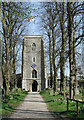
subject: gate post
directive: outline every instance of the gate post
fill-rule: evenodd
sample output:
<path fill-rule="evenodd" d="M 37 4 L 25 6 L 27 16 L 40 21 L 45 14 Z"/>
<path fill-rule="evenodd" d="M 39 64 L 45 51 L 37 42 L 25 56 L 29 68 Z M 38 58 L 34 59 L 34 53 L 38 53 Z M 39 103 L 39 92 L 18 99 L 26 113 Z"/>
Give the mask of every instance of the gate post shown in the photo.
<path fill-rule="evenodd" d="M 67 113 L 68 111 L 68 97 L 67 99 Z"/>

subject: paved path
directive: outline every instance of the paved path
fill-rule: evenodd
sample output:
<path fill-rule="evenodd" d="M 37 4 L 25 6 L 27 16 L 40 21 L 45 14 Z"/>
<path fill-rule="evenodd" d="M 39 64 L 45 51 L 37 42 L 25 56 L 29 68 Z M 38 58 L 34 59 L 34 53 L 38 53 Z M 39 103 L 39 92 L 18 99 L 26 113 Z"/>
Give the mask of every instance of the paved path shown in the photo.
<path fill-rule="evenodd" d="M 23 102 L 21 103 L 19 107 L 16 108 L 13 114 L 12 114 L 10 118 L 49 118 L 51 120 L 53 119 L 54 120 L 53 116 L 51 114 L 48 110 L 46 104 L 43 99 L 39 93 L 29 93 L 25 98 Z"/>
<path fill-rule="evenodd" d="M 34 117 L 34 120 L 65 120 L 65 119 L 64 117 L 64 119 L 59 117 L 60 116 L 57 116 L 53 117 L 49 111 L 48 112 L 47 106 L 43 99 L 39 93 L 29 93 L 25 98 L 23 102 L 21 103 L 19 107 L 17 107 L 12 115 L 11 115 L 9 120 L 12 118 L 14 118 L 14 120 L 21 120 L 19 119 L 23 120 L 21 119 L 25 120 L 23 119 L 25 118 L 29 120 L 32 120 Z M 67 120 L 68 120 L 70 119 L 66 119 Z"/>

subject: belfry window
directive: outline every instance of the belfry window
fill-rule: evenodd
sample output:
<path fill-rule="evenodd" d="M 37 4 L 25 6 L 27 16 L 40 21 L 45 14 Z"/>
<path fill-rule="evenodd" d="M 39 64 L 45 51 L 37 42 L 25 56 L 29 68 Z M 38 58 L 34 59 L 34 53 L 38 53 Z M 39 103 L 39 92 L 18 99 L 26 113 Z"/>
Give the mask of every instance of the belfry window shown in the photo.
<path fill-rule="evenodd" d="M 36 50 L 36 44 L 34 42 L 32 45 L 32 49 L 33 51 Z"/>
<path fill-rule="evenodd" d="M 33 62 L 35 62 L 35 57 L 33 57 Z"/>
<path fill-rule="evenodd" d="M 37 78 L 37 72 L 38 71 L 34 70 L 32 72 L 32 78 Z"/>

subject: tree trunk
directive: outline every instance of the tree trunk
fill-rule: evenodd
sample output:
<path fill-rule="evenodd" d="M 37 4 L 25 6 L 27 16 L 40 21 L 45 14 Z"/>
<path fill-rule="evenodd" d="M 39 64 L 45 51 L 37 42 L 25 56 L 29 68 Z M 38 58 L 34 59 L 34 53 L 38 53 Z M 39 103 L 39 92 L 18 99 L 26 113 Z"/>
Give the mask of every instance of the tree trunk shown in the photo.
<path fill-rule="evenodd" d="M 49 39 L 49 54 L 50 66 L 50 87 L 52 88 L 53 81 L 52 68 L 52 64 L 51 51 L 51 41 L 50 34 L 48 35 Z"/>
<path fill-rule="evenodd" d="M 64 24 L 65 23 L 65 2 L 64 2 L 61 5 L 62 10 L 61 13 L 59 13 L 59 19 L 60 19 L 60 28 L 61 28 L 61 33 L 62 33 L 62 50 L 61 50 L 61 54 L 60 54 L 60 76 L 61 76 L 61 81 L 60 81 L 60 91 L 64 91 L 65 92 L 65 57 L 64 57 L 64 54 L 65 54 L 65 43 L 66 43 L 66 40 L 65 40 L 65 25 Z M 61 14 L 61 15 L 60 15 Z"/>
<path fill-rule="evenodd" d="M 75 33 L 73 33 L 73 59 L 74 69 L 73 67 L 74 73 L 73 72 L 74 76 L 74 80 L 73 91 L 73 97 L 76 95 L 77 85 L 76 72 L 76 64 L 75 51 Z"/>
<path fill-rule="evenodd" d="M 8 41 L 6 37 L 6 94 L 10 93 L 9 92 L 10 84 L 10 74 L 9 69 L 10 71 L 10 67 L 9 64 L 10 66 L 9 61 L 9 50 Z"/>
<path fill-rule="evenodd" d="M 13 51 L 13 68 L 14 80 L 14 88 L 17 88 L 17 84 L 16 75 L 15 62 L 16 59 L 15 56 L 16 58 L 15 53 L 15 44 L 14 42 Z"/>
<path fill-rule="evenodd" d="M 55 61 L 55 45 L 54 32 L 54 27 L 52 30 L 52 34 L 53 46 L 53 65 L 54 77 L 54 89 L 53 87 L 55 93 L 57 91 L 56 84 L 57 84 L 56 81 L 57 83 L 56 78 L 56 74 Z"/>
<path fill-rule="evenodd" d="M 70 86 L 69 90 L 70 94 L 70 98 L 72 98 L 73 100 L 74 95 L 73 91 L 74 87 L 73 89 L 74 85 L 73 87 L 75 78 L 74 71 L 74 66 L 75 68 L 74 64 L 73 53 L 73 22 L 72 9 L 72 2 L 68 2 L 67 5 L 68 21 L 68 30 L 69 44 L 69 59 L 70 73 Z"/>

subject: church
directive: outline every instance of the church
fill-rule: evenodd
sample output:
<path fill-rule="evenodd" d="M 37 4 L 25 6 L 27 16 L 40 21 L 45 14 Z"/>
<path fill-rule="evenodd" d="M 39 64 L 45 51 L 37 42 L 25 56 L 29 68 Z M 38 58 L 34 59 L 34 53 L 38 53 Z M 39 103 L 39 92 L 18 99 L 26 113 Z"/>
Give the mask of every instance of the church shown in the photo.
<path fill-rule="evenodd" d="M 44 39 L 42 35 L 25 35 L 24 37 L 23 44 L 22 59 L 22 89 L 25 89 L 27 91 L 34 92 L 38 91 L 37 92 L 42 90 L 46 90 L 44 89 L 47 88 L 47 81 L 46 66 L 46 62 L 45 47 Z"/>

